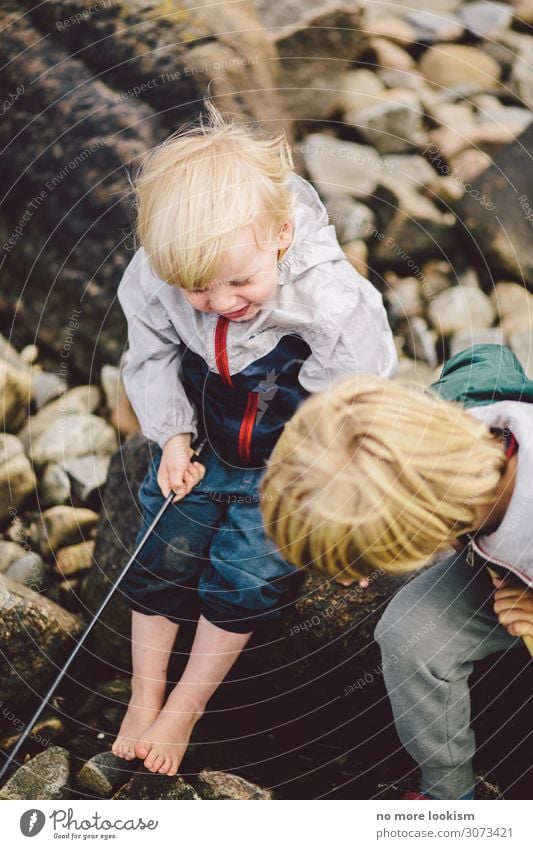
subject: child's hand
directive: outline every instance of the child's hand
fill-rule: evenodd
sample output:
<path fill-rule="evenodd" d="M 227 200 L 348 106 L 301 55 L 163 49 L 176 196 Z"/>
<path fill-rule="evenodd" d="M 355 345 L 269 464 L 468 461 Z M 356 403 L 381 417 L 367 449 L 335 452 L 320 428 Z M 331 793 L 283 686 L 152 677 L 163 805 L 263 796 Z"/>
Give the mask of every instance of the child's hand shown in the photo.
<path fill-rule="evenodd" d="M 172 500 L 172 504 L 181 499 L 190 492 L 192 488 L 202 480 L 206 472 L 205 466 L 197 462 L 191 463 L 189 458 L 195 453 L 190 445 L 190 434 L 179 434 L 169 439 L 164 445 L 157 478 L 158 483 L 164 496 L 167 497 L 171 490 L 175 491 L 176 497 Z"/>
<path fill-rule="evenodd" d="M 493 583 L 496 588 L 494 610 L 497 615 L 501 625 L 505 628 L 511 636 L 533 636 L 533 589 L 516 586 L 505 580 L 493 578 Z"/>

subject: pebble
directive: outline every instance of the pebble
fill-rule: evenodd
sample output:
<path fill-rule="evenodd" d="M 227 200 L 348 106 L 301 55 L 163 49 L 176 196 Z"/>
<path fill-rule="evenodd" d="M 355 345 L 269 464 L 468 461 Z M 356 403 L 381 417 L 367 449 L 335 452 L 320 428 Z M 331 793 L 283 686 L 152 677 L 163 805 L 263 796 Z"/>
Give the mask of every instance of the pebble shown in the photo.
<path fill-rule="evenodd" d="M 415 32 L 416 41 L 419 42 L 432 44 L 440 41 L 452 41 L 460 39 L 463 35 L 464 29 L 462 24 L 456 16 L 452 13 L 440 11 L 439 13 L 427 10 L 414 10 L 406 12 L 406 19 L 413 28 Z"/>
<path fill-rule="evenodd" d="M 490 40 L 497 38 L 508 29 L 512 21 L 513 14 L 509 4 L 498 2 L 488 2 L 484 0 L 475 0 L 475 2 L 466 3 L 457 15 L 472 35 Z"/>
<path fill-rule="evenodd" d="M 10 432 L 17 432 L 22 425 L 29 412 L 29 408 L 33 395 L 30 372 L 15 367 L 6 360 L 0 360 L 0 385 L 2 389 L 0 396 L 0 420 L 4 428 Z"/>
<path fill-rule="evenodd" d="M 435 331 L 429 328 L 425 319 L 421 317 L 415 316 L 410 319 L 406 333 L 404 337 L 406 353 L 417 362 L 426 363 L 432 370 L 437 366 L 436 344 L 436 335 Z"/>
<path fill-rule="evenodd" d="M 78 501 L 84 504 L 92 501 L 106 481 L 111 456 L 103 456 L 95 453 L 67 460 L 61 464 L 69 479 L 72 490 Z"/>
<path fill-rule="evenodd" d="M 25 456 L 23 443 L 15 436 L 7 433 L 0 433 L 0 521 L 6 522 L 24 501 L 28 495 L 35 490 L 36 480 L 30 460 Z"/>
<path fill-rule="evenodd" d="M 110 422 L 121 435 L 128 437 L 140 431 L 140 425 L 125 390 L 122 378 L 122 369 L 127 361 L 129 352 L 127 350 L 122 359 L 120 368 L 108 365 L 103 366 L 101 373 L 101 382 L 106 400 L 106 404 Z"/>
<path fill-rule="evenodd" d="M 72 546 L 67 546 L 57 551 L 56 558 L 55 571 L 65 577 L 90 569 L 93 563 L 94 540 L 89 540 Z"/>
<path fill-rule="evenodd" d="M 371 210 L 360 202 L 356 201 L 348 195 L 336 195 L 328 199 L 325 203 L 330 223 L 335 226 L 337 237 L 341 245 L 360 239 L 366 238 L 375 225 L 375 217 Z"/>
<path fill-rule="evenodd" d="M 72 413 L 61 418 L 50 425 L 30 444 L 29 451 L 35 464 L 42 467 L 51 462 L 63 463 L 71 458 L 85 456 L 89 454 L 112 454 L 118 449 L 118 442 L 116 432 L 105 420 L 92 414 L 80 413 Z"/>
<path fill-rule="evenodd" d="M 454 286 L 436 297 L 429 306 L 429 317 L 436 330 L 444 337 L 461 330 L 484 328 L 489 327 L 495 318 L 494 309 L 489 298 L 477 288 L 471 287 Z"/>
<path fill-rule="evenodd" d="M 338 108 L 344 113 L 354 115 L 361 109 L 374 104 L 385 89 L 383 82 L 377 74 L 367 69 L 347 71 L 339 80 L 339 91 L 337 97 Z"/>
<path fill-rule="evenodd" d="M 413 277 L 399 278 L 393 272 L 389 272 L 384 275 L 387 282 L 386 298 L 391 316 L 398 320 L 422 315 L 423 311 L 423 307 L 420 295 L 420 284 L 417 278 Z"/>
<path fill-rule="evenodd" d="M 388 69 L 400 71 L 407 71 L 416 70 L 416 64 L 414 60 L 408 52 L 397 44 L 385 38 L 377 37 L 368 39 L 368 48 L 373 51 L 376 65 Z"/>
<path fill-rule="evenodd" d="M 44 562 L 40 555 L 36 552 L 27 552 L 20 558 L 11 563 L 5 573 L 7 577 L 11 579 L 27 586 L 37 592 L 42 592 L 44 588 L 44 583 L 46 571 Z"/>
<path fill-rule="evenodd" d="M 55 374 L 35 369 L 33 369 L 31 375 L 35 405 L 38 411 L 51 401 L 65 393 L 68 385 Z"/>
<path fill-rule="evenodd" d="M 504 281 L 499 281 L 494 286 L 491 295 L 491 300 L 497 314 L 501 321 L 510 316 L 516 314 L 524 316 L 533 324 L 533 294 L 527 290 L 524 286 L 514 282 Z"/>
<path fill-rule="evenodd" d="M 378 184 L 383 165 L 377 151 L 371 147 L 339 140 L 331 136 L 315 133 L 307 136 L 301 147 L 306 169 L 318 192 L 326 199 L 341 192 L 346 193 L 357 199 L 363 199 L 374 194 Z"/>
<path fill-rule="evenodd" d="M 100 390 L 96 386 L 86 385 L 73 388 L 60 397 L 46 404 L 37 414 L 30 416 L 18 434 L 26 449 L 50 426 L 57 426 L 57 422 L 72 413 L 93 413 L 100 402 Z"/>
<path fill-rule="evenodd" d="M 450 339 L 450 357 L 474 345 L 481 344 L 493 344 L 500 345 L 504 344 L 502 330 L 500 327 L 488 327 L 484 328 L 465 328 L 453 334 Z"/>
<path fill-rule="evenodd" d="M 48 557 L 51 553 L 73 544 L 77 544 L 82 541 L 96 528 L 99 520 L 98 514 L 86 508 L 77 508 L 61 505 L 45 510 L 30 528 L 29 533 L 39 547 L 43 557 Z"/>
<path fill-rule="evenodd" d="M 42 510 L 53 506 L 67 504 L 71 499 L 71 485 L 69 477 L 61 465 L 57 463 L 48 463 L 45 468 L 38 483 L 39 502 Z"/>
<path fill-rule="evenodd" d="M 5 572 L 12 563 L 24 556 L 25 550 L 23 547 L 15 542 L 10 541 L 0 540 L 0 574 Z"/>
<path fill-rule="evenodd" d="M 528 379 L 533 380 L 533 334 L 532 327 L 528 326 L 520 331 L 514 333 L 508 340 L 508 344 L 519 360 L 524 368 Z"/>
<path fill-rule="evenodd" d="M 420 61 L 420 70 L 428 81 L 436 87 L 452 88 L 466 83 L 470 85 L 477 83 L 485 88 L 494 88 L 498 83 L 500 72 L 500 68 L 497 62 L 480 48 L 459 44 L 438 43 L 424 53 Z"/>

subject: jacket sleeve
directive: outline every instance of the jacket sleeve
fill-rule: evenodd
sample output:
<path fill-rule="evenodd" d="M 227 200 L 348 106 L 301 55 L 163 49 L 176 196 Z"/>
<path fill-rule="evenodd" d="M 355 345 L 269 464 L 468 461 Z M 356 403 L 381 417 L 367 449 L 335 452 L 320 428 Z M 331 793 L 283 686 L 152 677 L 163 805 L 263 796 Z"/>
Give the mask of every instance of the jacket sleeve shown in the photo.
<path fill-rule="evenodd" d="M 181 341 L 164 308 L 157 298 L 147 298 L 139 283 L 139 269 L 132 272 L 127 268 L 118 290 L 118 299 L 127 320 L 129 350 L 123 370 L 123 379 L 126 392 L 139 421 L 143 434 L 163 447 L 168 438 L 181 433 L 192 433 L 192 441 L 197 435 L 197 417 L 195 409 L 188 399 L 180 378 Z"/>
<path fill-rule="evenodd" d="M 388 379 L 395 375 L 398 361 L 394 340 L 380 294 L 370 282 L 350 268 L 356 278 L 342 276 L 323 281 L 324 286 L 321 299 L 317 304 L 317 314 L 312 327 L 306 335 L 312 352 L 300 370 L 299 381 L 307 391 L 314 393 L 327 390 L 334 381 L 361 372 L 371 372 Z"/>

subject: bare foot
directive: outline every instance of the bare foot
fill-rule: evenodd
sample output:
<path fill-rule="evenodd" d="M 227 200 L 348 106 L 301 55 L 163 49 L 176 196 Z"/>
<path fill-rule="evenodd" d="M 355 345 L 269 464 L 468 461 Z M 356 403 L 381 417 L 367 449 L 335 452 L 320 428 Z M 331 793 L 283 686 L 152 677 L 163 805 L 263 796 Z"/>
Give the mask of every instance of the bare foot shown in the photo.
<path fill-rule="evenodd" d="M 144 766 L 151 771 L 169 775 L 176 775 L 189 743 L 190 738 L 195 725 L 202 715 L 202 710 L 191 708 L 190 704 L 180 703 L 179 697 L 172 699 L 172 693 L 165 705 L 153 723 L 137 741 L 134 748 L 136 756 L 144 760 Z"/>
<path fill-rule="evenodd" d="M 132 694 L 127 710 L 122 722 L 117 736 L 112 746 L 112 750 L 115 755 L 126 760 L 131 760 L 138 756 L 135 753 L 135 744 L 140 735 L 150 728 L 160 711 L 164 701 L 164 694 L 149 692 Z"/>

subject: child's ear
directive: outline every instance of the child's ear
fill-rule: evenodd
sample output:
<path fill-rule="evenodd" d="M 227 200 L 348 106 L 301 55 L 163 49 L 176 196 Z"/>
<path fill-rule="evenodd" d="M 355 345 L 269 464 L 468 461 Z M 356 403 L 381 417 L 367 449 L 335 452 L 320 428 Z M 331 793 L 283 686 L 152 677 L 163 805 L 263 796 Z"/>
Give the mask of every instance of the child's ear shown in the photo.
<path fill-rule="evenodd" d="M 278 242 L 278 246 L 279 250 L 285 250 L 290 244 L 292 240 L 293 230 L 292 223 L 292 219 L 288 218 L 282 225 L 279 231 Z"/>

